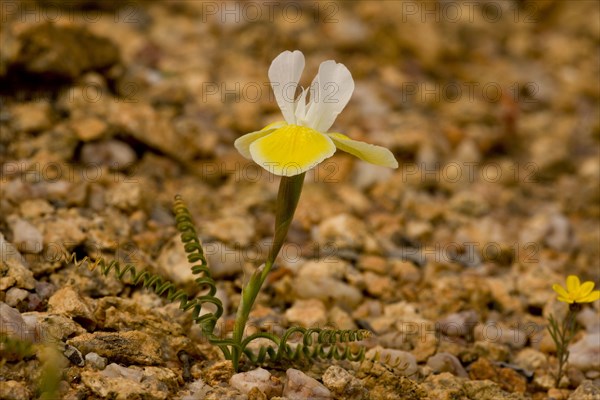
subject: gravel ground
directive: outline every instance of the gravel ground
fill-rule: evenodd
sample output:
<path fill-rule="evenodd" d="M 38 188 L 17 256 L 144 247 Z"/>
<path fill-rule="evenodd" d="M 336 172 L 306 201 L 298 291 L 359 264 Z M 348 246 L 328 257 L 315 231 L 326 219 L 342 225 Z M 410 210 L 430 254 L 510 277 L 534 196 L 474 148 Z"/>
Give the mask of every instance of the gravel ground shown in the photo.
<path fill-rule="evenodd" d="M 38 345 L 30 355 L 1 346 L 0 399 L 38 398 L 44 363 L 53 365 L 59 382 L 55 396 L 66 399 L 600 399 L 600 332 L 599 301 L 581 310 L 565 377 L 555 389 L 556 348 L 545 328 L 550 314 L 563 318 L 567 309 L 550 288 L 572 274 L 596 283 L 600 282 L 600 78 L 600 7 L 597 1 L 440 1 L 270 2 L 172 1 L 124 2 L 77 0 L 65 2 L 2 1 L 0 37 L 0 155 L 1 159 L 0 216 L 0 314 L 2 335 L 41 344 L 52 343 L 58 354 Z M 192 296 L 196 291 L 176 229 L 171 206 L 176 193 L 184 198 L 197 225 L 226 312 L 217 325 L 221 333 L 231 330 L 244 280 L 263 260 L 272 235 L 278 179 L 236 153 L 233 140 L 281 118 L 266 76 L 270 62 L 280 51 L 301 49 L 308 59 L 304 79 L 313 76 L 322 60 L 333 59 L 348 66 L 357 85 L 351 101 L 334 125 L 335 131 L 391 149 L 401 166 L 396 171 L 373 166 L 339 152 L 309 173 L 286 246 L 251 315 L 251 329 L 279 330 L 293 325 L 369 329 L 374 334 L 360 344 L 368 351 L 364 362 L 320 360 L 311 365 L 272 363 L 257 367 L 246 362 L 240 375 L 204 338 L 190 316 L 152 292 L 66 262 L 59 251 L 130 262 L 169 279 Z"/>

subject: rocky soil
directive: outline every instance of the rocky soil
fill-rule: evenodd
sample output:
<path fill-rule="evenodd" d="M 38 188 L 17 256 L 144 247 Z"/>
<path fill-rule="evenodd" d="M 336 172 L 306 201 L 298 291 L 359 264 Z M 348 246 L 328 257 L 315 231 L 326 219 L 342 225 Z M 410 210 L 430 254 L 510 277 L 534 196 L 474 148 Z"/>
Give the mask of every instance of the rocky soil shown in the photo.
<path fill-rule="evenodd" d="M 46 361 L 58 372 L 57 397 L 68 399 L 600 399 L 600 322 L 598 301 L 582 309 L 565 377 L 555 389 L 556 349 L 545 328 L 549 315 L 565 316 L 567 306 L 557 301 L 551 287 L 571 274 L 600 282 L 600 159 L 599 78 L 600 6 L 594 1 L 373 2 L 124 2 L 75 0 L 64 3 L 41 1 L 2 2 L 0 37 L 0 155 L 1 159 L 0 214 L 0 334 L 37 344 L 33 352 L 19 352 L 4 343 L 0 365 L 0 399 L 38 398 Z M 261 263 L 272 235 L 278 179 L 237 154 L 232 141 L 281 117 L 268 85 L 267 66 L 280 51 L 302 49 L 307 59 L 305 87 L 323 60 L 334 59 L 347 65 L 357 84 L 352 100 L 336 122 L 335 131 L 392 149 L 401 166 L 392 172 L 339 153 L 309 173 L 287 244 L 251 316 L 252 329 L 279 329 L 294 325 L 370 329 L 374 334 L 362 343 L 368 354 L 363 362 L 321 360 L 312 365 L 245 365 L 239 374 L 204 338 L 190 316 L 154 293 L 66 262 L 60 249 L 82 256 L 113 258 L 164 276 L 192 295 L 197 293 L 173 222 L 172 199 L 181 193 L 194 217 L 226 311 L 218 326 L 223 333 L 231 329 L 245 277 Z M 59 351 L 52 359 L 43 343 Z"/>

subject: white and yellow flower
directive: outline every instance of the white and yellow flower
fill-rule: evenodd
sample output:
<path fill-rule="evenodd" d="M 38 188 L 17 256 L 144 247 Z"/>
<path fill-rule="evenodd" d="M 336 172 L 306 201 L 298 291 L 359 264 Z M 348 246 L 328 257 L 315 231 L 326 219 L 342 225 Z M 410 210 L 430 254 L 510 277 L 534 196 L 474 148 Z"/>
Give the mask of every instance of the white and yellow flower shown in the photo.
<path fill-rule="evenodd" d="M 348 103 L 354 89 L 354 82 L 348 69 L 343 65 L 331 60 L 321 63 L 317 74 L 308 90 L 303 89 L 299 97 L 294 97 L 306 61 L 301 51 L 285 51 L 276 57 L 270 66 L 268 74 L 275 97 L 285 120 L 271 124 L 259 131 L 246 134 L 235 141 L 235 146 L 244 157 L 251 159 L 272 173 L 283 176 L 294 176 L 309 170 L 334 154 L 337 148 L 375 165 L 397 168 L 398 164 L 393 155 L 388 149 L 351 139 L 341 133 L 327 133 L 338 115 Z M 310 91 L 310 96 L 307 102 L 307 96 Z"/>

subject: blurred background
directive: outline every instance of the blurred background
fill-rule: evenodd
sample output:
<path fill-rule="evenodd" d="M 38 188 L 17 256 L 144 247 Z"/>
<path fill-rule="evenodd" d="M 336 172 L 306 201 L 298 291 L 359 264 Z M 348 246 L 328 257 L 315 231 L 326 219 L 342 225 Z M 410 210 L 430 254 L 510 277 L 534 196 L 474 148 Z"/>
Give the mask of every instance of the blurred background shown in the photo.
<path fill-rule="evenodd" d="M 107 190 L 119 192 L 128 207 L 159 215 L 174 193 L 189 190 L 203 216 L 223 205 L 213 190 L 228 182 L 274 181 L 266 173 L 240 157 L 231 145 L 236 138 L 281 118 L 266 76 L 270 62 L 280 51 L 299 49 L 306 55 L 307 65 L 301 84 L 307 87 L 321 62 L 331 58 L 348 66 L 356 82 L 354 97 L 333 128 L 354 138 L 390 147 L 402 165 L 399 171 L 384 171 L 340 154 L 320 166 L 313 181 L 347 182 L 393 212 L 398 226 L 389 229 L 408 242 L 445 241 L 461 237 L 481 243 L 492 241 L 510 249 L 515 242 L 541 242 L 548 233 L 565 238 L 553 247 L 566 255 L 553 269 L 560 272 L 565 262 L 585 275 L 598 270 L 598 177 L 599 13 L 596 1 L 531 1 L 239 2 L 217 1 L 123 2 L 101 1 L 3 1 L 0 62 L 2 189 L 3 216 L 10 214 L 23 200 L 40 195 L 53 203 L 104 210 Z M 439 219 L 449 207 L 476 220 L 471 228 L 463 219 L 446 223 Z M 303 222 L 304 230 L 325 217 L 325 208 Z M 133 190 L 137 200 L 126 200 Z"/>

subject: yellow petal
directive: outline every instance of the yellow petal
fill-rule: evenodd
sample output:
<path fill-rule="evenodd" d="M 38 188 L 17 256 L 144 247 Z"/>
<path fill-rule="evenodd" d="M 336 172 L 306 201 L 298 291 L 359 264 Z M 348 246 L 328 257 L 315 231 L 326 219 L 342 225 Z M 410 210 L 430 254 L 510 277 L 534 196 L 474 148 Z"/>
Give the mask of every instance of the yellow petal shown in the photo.
<path fill-rule="evenodd" d="M 557 299 L 562 302 L 569 303 L 567 304 L 572 304 L 573 302 L 573 300 L 569 298 L 564 298 L 566 297 L 559 296 Z"/>
<path fill-rule="evenodd" d="M 289 176 L 297 175 L 312 168 L 335 153 L 336 148 L 331 139 L 326 135 L 309 128 L 295 125 L 286 125 L 263 137 L 253 142 L 249 149 L 253 160 L 264 168 L 276 175 Z"/>
<path fill-rule="evenodd" d="M 594 282 L 590 281 L 585 281 L 581 286 L 579 290 L 578 297 L 584 297 L 590 294 L 592 291 L 595 285 Z"/>
<path fill-rule="evenodd" d="M 600 290 L 596 290 L 585 296 L 577 300 L 577 303 L 586 303 L 595 301 L 599 299 L 600 299 Z"/>
<path fill-rule="evenodd" d="M 580 281 L 578 277 L 574 275 L 569 275 L 571 276 L 568 276 L 566 281 L 567 287 L 567 289 L 569 293 L 574 294 L 579 291 L 580 285 Z"/>
<path fill-rule="evenodd" d="M 553 283 L 552 288 L 558 295 L 566 298 L 570 296 L 569 295 L 567 292 L 561 285 L 557 284 L 554 284 Z"/>
<path fill-rule="evenodd" d="M 345 151 L 363 160 L 376 165 L 394 168 L 398 168 L 398 163 L 391 152 L 391 151 L 383 147 L 374 145 L 359 141 L 353 140 L 342 134 L 338 133 L 330 133 L 328 135 L 333 141 L 338 149 Z"/>
<path fill-rule="evenodd" d="M 249 150 L 250 145 L 255 141 L 271 133 L 276 129 L 280 127 L 285 125 L 285 122 L 279 121 L 268 125 L 259 131 L 252 132 L 244 135 L 238 138 L 234 143 L 235 148 L 246 158 L 251 159 L 252 157 Z"/>

